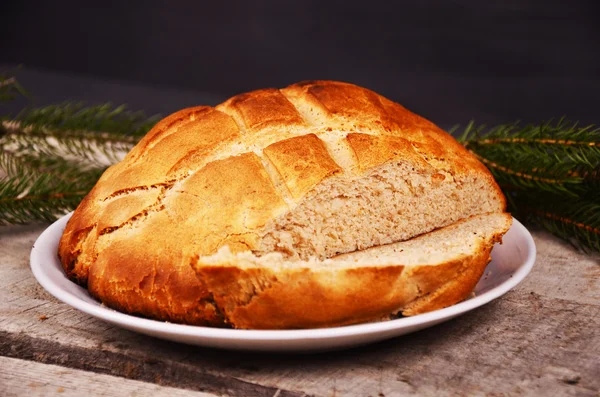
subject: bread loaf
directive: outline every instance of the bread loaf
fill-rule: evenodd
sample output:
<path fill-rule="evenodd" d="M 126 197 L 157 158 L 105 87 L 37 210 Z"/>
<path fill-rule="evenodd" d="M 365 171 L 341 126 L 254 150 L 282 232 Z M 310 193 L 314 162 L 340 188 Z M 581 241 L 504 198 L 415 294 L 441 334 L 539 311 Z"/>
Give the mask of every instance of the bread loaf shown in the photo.
<path fill-rule="evenodd" d="M 338 325 L 377 319 L 402 310 L 407 316 L 460 301 L 470 293 L 488 260 L 491 247 L 510 226 L 510 216 L 503 214 L 506 200 L 488 170 L 448 134 L 426 120 L 372 91 L 346 83 L 310 80 L 281 89 L 266 89 L 238 95 L 213 108 L 206 106 L 184 109 L 160 121 L 121 162 L 109 168 L 75 211 L 60 240 L 59 255 L 67 275 L 108 306 L 129 313 L 157 319 L 190 324 L 250 328 L 295 328 Z M 444 239 L 453 235 L 446 228 L 407 243 L 397 243 L 450 225 L 481 234 L 477 242 L 444 255 Z M 412 255 L 399 254 L 396 245 L 411 247 Z M 428 255 L 414 260 L 421 245 Z M 383 251 L 386 260 L 376 259 Z"/>

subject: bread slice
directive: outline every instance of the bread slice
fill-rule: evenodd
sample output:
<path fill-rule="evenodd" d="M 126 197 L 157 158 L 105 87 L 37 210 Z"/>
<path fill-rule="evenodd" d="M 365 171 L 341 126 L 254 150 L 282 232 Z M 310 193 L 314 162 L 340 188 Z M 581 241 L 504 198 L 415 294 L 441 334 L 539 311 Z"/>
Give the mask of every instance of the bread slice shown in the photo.
<path fill-rule="evenodd" d="M 196 258 L 213 255 L 225 246 L 233 253 L 246 252 L 261 258 L 275 252 L 287 261 L 325 260 L 334 256 L 403 241 L 476 215 L 505 211 L 505 198 L 487 168 L 452 137 L 428 121 L 376 93 L 351 84 L 327 81 L 308 81 L 280 89 L 265 89 L 238 95 L 213 108 L 206 106 L 184 109 L 160 121 L 121 162 L 109 168 L 73 214 L 64 231 L 58 252 L 66 274 L 106 305 L 128 313 L 174 322 L 220 326 L 229 320 L 206 282 L 191 267 Z"/>
<path fill-rule="evenodd" d="M 378 320 L 395 313 L 413 315 L 449 306 L 466 298 L 473 290 L 489 261 L 493 246 L 511 226 L 512 218 L 503 212 L 476 216 L 407 241 L 380 246 L 323 260 L 290 261 L 277 252 L 258 257 L 249 252 L 233 253 L 225 247 L 214 255 L 198 258 L 193 267 L 212 292 L 216 303 L 221 307 L 226 322 L 237 328 L 268 329 L 324 327 Z"/>

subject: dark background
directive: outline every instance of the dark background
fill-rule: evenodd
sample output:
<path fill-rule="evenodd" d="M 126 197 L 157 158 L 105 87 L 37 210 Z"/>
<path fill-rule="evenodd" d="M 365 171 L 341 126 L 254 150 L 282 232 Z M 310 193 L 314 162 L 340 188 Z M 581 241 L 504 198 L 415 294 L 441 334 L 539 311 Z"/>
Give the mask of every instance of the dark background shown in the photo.
<path fill-rule="evenodd" d="M 516 121 L 535 122 L 563 116 L 586 123 L 600 123 L 600 1 L 475 1 L 330 1 L 306 0 L 299 2 L 273 1 L 182 2 L 174 1 L 87 2 L 63 1 L 25 1 L 5 2 L 0 6 L 2 47 L 0 60 L 5 69 L 17 64 L 25 65 L 19 76 L 41 103 L 67 99 L 127 101 L 132 107 L 167 113 L 184 106 L 216 103 L 236 93 L 264 87 L 281 87 L 303 79 L 337 79 L 368 87 L 445 126 L 474 119 L 481 122 L 496 123 Z"/>

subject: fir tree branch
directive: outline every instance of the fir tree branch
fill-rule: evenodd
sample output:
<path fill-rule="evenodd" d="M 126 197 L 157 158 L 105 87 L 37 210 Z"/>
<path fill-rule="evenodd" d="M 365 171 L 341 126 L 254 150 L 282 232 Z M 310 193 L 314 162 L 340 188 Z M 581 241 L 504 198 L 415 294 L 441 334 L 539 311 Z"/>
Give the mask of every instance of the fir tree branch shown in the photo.
<path fill-rule="evenodd" d="M 555 124 L 548 123 L 538 126 L 528 125 L 520 128 L 517 124 L 503 125 L 488 129 L 484 126 L 477 126 L 472 122 L 468 124 L 459 139 L 467 149 L 488 167 L 506 195 L 510 211 L 523 220 L 541 225 L 554 234 L 583 249 L 600 250 L 600 129 L 593 126 L 581 127 L 561 120 Z"/>
<path fill-rule="evenodd" d="M 117 162 L 137 143 L 137 137 L 119 135 L 115 133 L 96 133 L 89 131 L 55 131 L 44 128 L 32 129 L 28 127 L 23 129 L 17 122 L 4 122 L 5 134 L 0 140 L 0 144 L 22 153 L 35 153 L 49 157 L 59 157 L 68 156 L 86 159 L 90 162 L 105 166 Z"/>
<path fill-rule="evenodd" d="M 539 126 L 530 125 L 520 128 L 516 124 L 499 126 L 486 131 L 485 127 L 474 127 L 470 124 L 461 138 L 464 145 L 481 159 L 495 169 L 501 179 L 503 173 L 507 175 L 519 176 L 522 181 L 535 180 L 537 187 L 550 191 L 576 191 L 579 184 L 584 184 L 586 179 L 595 179 L 600 163 L 600 130 L 591 126 L 581 128 L 576 125 L 568 125 L 563 121 L 559 121 L 556 125 L 546 124 Z"/>
<path fill-rule="evenodd" d="M 600 146 L 600 142 L 574 141 L 561 139 L 535 138 L 512 138 L 496 138 L 482 139 L 477 141 L 477 144 L 481 145 L 500 144 L 505 144 L 509 143 L 518 144 L 526 144 L 530 145 L 534 144 L 539 145 L 550 145 L 583 146 L 593 146 L 595 147 Z"/>
<path fill-rule="evenodd" d="M 36 177 L 23 177 L 23 175 L 0 179 L 0 225 L 27 223 L 34 221 L 53 221 L 67 212 L 74 209 L 92 187 L 69 184 L 62 185 L 51 182 L 52 175 L 43 174 Z"/>
<path fill-rule="evenodd" d="M 109 104 L 90 106 L 80 103 L 63 103 L 39 108 L 27 107 L 15 117 L 3 116 L 0 120 L 0 225 L 31 222 L 35 220 L 52 221 L 75 208 L 96 183 L 106 167 L 120 160 L 158 120 L 159 116 L 147 117 L 141 112 L 131 112 L 124 106 L 115 107 Z M 28 96 L 26 92 L 15 79 L 0 77 L 0 100 L 12 100 L 18 95 Z"/>
<path fill-rule="evenodd" d="M 41 156 L 37 154 L 18 152 L 10 150 L 4 150 L 0 155 L 0 169 L 5 171 L 8 176 L 20 175 L 24 177 L 31 175 L 45 174 L 49 174 L 58 179 L 68 182 L 76 183 L 81 181 L 88 177 L 95 181 L 102 173 L 106 166 L 95 167 L 95 164 L 85 163 L 78 159 L 67 159 L 63 157 L 59 157 Z"/>
<path fill-rule="evenodd" d="M 524 171 L 519 171 L 518 168 L 514 169 L 491 160 L 471 150 L 468 150 L 477 158 L 490 169 L 496 180 L 502 183 L 529 189 L 537 189 L 542 191 L 562 193 L 566 195 L 570 195 L 577 196 L 580 189 L 583 179 L 574 173 L 567 177 L 561 179 L 545 177 L 539 175 L 539 169 Z M 505 161 L 504 164 L 511 164 L 511 161 Z"/>
<path fill-rule="evenodd" d="M 87 166 L 78 161 L 52 157 L 38 156 L 26 153 L 17 153 L 5 150 L 0 153 L 0 169 L 6 173 L 5 177 L 0 177 L 0 225 L 7 224 L 25 223 L 36 220 L 51 221 L 68 211 L 74 209 L 87 193 L 95 184 L 105 168 L 95 168 Z"/>
<path fill-rule="evenodd" d="M 86 158 L 91 161 L 98 161 L 97 152 L 101 153 L 112 163 L 117 161 L 134 146 L 137 142 L 158 120 L 158 116 L 148 118 L 141 112 L 130 112 L 123 106 L 114 107 L 108 104 L 86 107 L 80 103 L 76 104 L 64 103 L 24 111 L 15 120 L 3 120 L 0 136 L 4 138 L 2 143 L 6 144 L 13 143 L 25 149 L 41 152 L 54 156 L 67 154 Z"/>
<path fill-rule="evenodd" d="M 88 139 L 97 139 L 112 140 L 125 139 L 130 142 L 136 138 L 126 139 L 127 136 L 139 138 L 147 133 L 152 126 L 159 120 L 159 116 L 148 117 L 142 112 L 130 112 L 125 105 L 115 106 L 109 103 L 91 106 L 87 106 L 83 103 L 74 103 L 66 102 L 60 104 L 31 109 L 18 116 L 15 121 L 19 123 L 21 129 L 25 130 L 29 126 L 33 132 L 42 130 L 51 131 L 56 134 L 60 132 L 62 136 L 85 134 Z"/>
<path fill-rule="evenodd" d="M 514 212 L 517 217 L 526 221 L 538 224 L 577 247 L 585 250 L 590 249 L 600 251 L 600 202 L 592 197 L 588 197 L 566 200 L 560 195 L 540 195 L 535 192 L 521 192 L 507 194 L 510 204 L 510 210 Z"/>

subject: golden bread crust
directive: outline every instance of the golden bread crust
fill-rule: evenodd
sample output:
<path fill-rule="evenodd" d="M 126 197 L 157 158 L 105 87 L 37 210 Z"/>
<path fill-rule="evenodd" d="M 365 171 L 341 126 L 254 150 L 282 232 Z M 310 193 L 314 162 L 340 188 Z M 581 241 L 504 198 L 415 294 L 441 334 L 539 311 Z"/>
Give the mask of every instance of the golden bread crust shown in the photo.
<path fill-rule="evenodd" d="M 266 147 L 263 152 L 275 167 L 294 199 L 299 199 L 309 192 L 312 188 L 323 180 L 343 171 L 341 167 L 332 159 L 322 141 L 314 134 L 306 134 L 276 142 Z"/>
<path fill-rule="evenodd" d="M 167 237 L 162 234 L 163 223 L 168 221 L 167 213 L 160 213 L 149 221 L 147 226 L 139 233 L 119 231 L 120 236 L 98 250 L 98 256 L 90 266 L 87 286 L 91 295 L 99 299 L 106 305 L 121 311 L 146 317 L 167 319 L 170 321 L 190 324 L 219 326 L 224 322 L 218 308 L 213 302 L 212 295 L 198 278 L 186 260 L 188 252 L 180 246 L 178 240 L 184 245 L 189 237 L 180 233 Z M 150 256 L 148 247 L 154 247 Z"/>
<path fill-rule="evenodd" d="M 416 290 L 403 287 L 401 280 L 403 266 L 399 265 L 382 267 L 366 267 L 358 269 L 321 269 L 317 270 L 306 268 L 278 271 L 266 268 L 241 269 L 233 264 L 229 266 L 197 266 L 196 270 L 214 294 L 215 302 L 222 308 L 228 321 L 237 328 L 262 329 L 314 328 L 350 324 L 382 318 L 408 303 L 418 295 Z"/>
<path fill-rule="evenodd" d="M 372 91 L 351 84 L 329 81 L 306 81 L 281 89 L 264 89 L 236 96 L 215 107 L 200 106 L 181 110 L 160 121 L 121 162 L 110 167 L 74 212 L 60 241 L 58 253 L 67 276 L 90 289 L 90 293 L 107 305 L 126 312 L 174 322 L 245 327 L 291 327 L 324 326 L 364 321 L 399 310 L 415 299 L 414 291 L 390 291 L 378 300 L 373 296 L 407 275 L 401 266 L 338 271 L 299 271 L 274 275 L 269 269 L 236 270 L 235 264 L 225 268 L 191 268 L 196 257 L 213 254 L 225 245 L 235 252 L 258 249 L 262 233 L 273 221 L 310 196 L 315 188 L 334 178 L 353 178 L 394 160 L 408 162 L 415 170 L 445 177 L 438 172 L 472 176 L 486 181 L 493 197 L 494 212 L 505 211 L 505 199 L 488 170 L 453 138 L 430 122 Z M 226 292 L 236 277 L 278 279 L 265 292 L 244 306 L 234 306 Z M 462 272 L 461 287 L 445 287 L 455 291 L 452 300 L 446 292 L 426 303 L 415 303 L 406 312 L 417 313 L 463 298 L 478 273 L 468 277 Z M 285 302 L 291 317 L 280 315 L 267 319 L 269 310 L 284 310 L 283 306 L 270 306 L 264 302 Z M 305 308 L 307 304 L 315 304 L 323 295 L 329 298 L 323 311 Z M 326 279 L 347 286 L 347 290 L 331 288 Z M 470 258 L 478 269 L 485 260 L 480 259 Z M 441 277 L 454 277 L 457 273 L 453 270 Z M 487 253 L 491 246 L 481 248 Z"/>
<path fill-rule="evenodd" d="M 359 266 L 346 268 L 332 267 L 294 267 L 273 269 L 262 266 L 241 266 L 235 263 L 215 264 L 193 261 L 193 267 L 209 289 L 227 321 L 238 328 L 253 329 L 278 329 L 311 328 L 338 326 L 378 320 L 399 312 L 403 315 L 410 316 L 450 306 L 467 298 L 472 292 L 491 259 L 490 253 L 495 242 L 499 242 L 512 223 L 511 215 L 503 214 L 504 224 L 492 235 L 476 240 L 472 255 L 465 255 L 439 263 L 406 266 L 400 261 L 396 264 L 382 266 L 375 264 L 377 255 L 373 255 L 373 263 L 364 263 Z M 455 230 L 462 221 L 447 227 Z M 424 235 L 414 240 L 428 237 Z"/>

